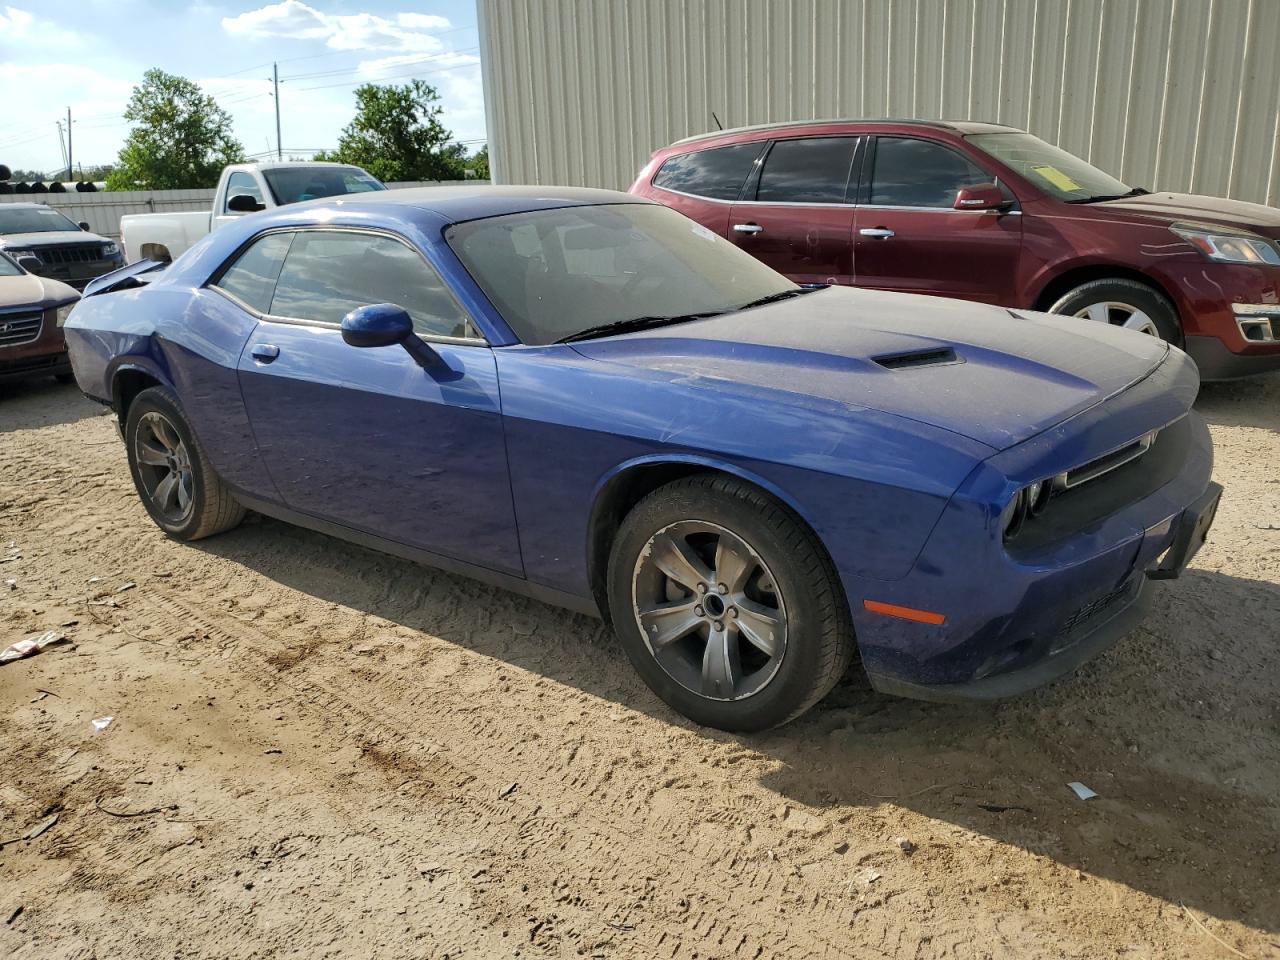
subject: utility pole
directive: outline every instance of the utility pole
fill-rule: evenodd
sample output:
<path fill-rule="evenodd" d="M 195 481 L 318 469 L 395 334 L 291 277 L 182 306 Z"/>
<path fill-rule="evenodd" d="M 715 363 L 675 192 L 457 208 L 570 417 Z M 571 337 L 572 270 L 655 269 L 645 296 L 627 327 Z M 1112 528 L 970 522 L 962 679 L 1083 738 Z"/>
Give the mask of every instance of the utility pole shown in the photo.
<path fill-rule="evenodd" d="M 71 108 L 67 107 L 67 157 L 68 161 L 67 174 L 67 182 L 73 181 L 72 127 L 72 117 Z"/>
<path fill-rule="evenodd" d="M 278 64 L 273 62 L 273 79 L 277 135 L 277 157 L 278 161 L 282 161 L 280 107 L 279 87 Z"/>

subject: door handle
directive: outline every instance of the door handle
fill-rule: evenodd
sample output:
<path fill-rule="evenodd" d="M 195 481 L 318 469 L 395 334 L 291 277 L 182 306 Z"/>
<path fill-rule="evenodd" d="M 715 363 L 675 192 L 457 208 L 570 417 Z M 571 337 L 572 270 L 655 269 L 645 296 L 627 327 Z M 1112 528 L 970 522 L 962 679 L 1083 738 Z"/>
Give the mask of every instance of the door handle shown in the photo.
<path fill-rule="evenodd" d="M 895 231 L 885 228 L 863 228 L 858 231 L 861 236 L 885 239 L 891 238 L 895 236 Z"/>
<path fill-rule="evenodd" d="M 736 233 L 752 235 L 762 233 L 764 228 L 757 224 L 753 223 L 747 223 L 745 224 L 734 224 L 733 229 Z"/>
<path fill-rule="evenodd" d="M 264 364 L 273 362 L 278 356 L 280 352 L 277 346 L 269 344 L 258 344 L 251 348 L 251 356 L 256 360 Z"/>

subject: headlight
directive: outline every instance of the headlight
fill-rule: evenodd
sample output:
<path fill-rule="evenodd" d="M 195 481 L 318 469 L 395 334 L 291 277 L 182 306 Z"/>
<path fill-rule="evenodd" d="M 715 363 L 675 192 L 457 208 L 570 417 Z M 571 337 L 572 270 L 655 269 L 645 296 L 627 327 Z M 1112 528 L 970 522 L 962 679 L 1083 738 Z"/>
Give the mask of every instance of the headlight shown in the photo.
<path fill-rule="evenodd" d="M 103 244 L 102 251 L 103 256 L 108 258 L 118 256 L 120 252 L 119 246 L 114 241 Z"/>
<path fill-rule="evenodd" d="M 56 323 L 58 327 L 63 327 L 67 319 L 77 302 L 73 302 L 65 304 L 56 308 Z"/>
<path fill-rule="evenodd" d="M 28 257 L 35 257 L 39 259 L 36 253 L 30 249 L 4 248 L 4 252 L 16 261 L 21 258 Z"/>
<path fill-rule="evenodd" d="M 1176 224 L 1170 227 L 1171 231 L 1191 244 L 1209 259 L 1218 262 L 1280 266 L 1280 253 L 1274 244 L 1265 238 L 1253 235 L 1212 230 L 1185 224 Z"/>
<path fill-rule="evenodd" d="M 1020 489 L 1004 509 L 1001 518 L 1001 527 L 1005 541 L 1011 540 L 1018 535 L 1028 517 L 1036 517 L 1044 512 L 1054 491 L 1054 482 L 1056 478 L 1051 478 L 1034 482 Z"/>

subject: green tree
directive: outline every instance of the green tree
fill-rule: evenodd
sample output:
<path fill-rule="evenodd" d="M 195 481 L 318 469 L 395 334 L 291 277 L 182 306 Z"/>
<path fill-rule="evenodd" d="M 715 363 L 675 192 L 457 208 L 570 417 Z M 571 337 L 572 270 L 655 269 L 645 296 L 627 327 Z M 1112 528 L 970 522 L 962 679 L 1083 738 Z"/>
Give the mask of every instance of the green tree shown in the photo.
<path fill-rule="evenodd" d="M 107 178 L 108 190 L 201 188 L 215 186 L 223 166 L 244 160 L 243 146 L 232 135 L 230 116 L 193 81 L 152 68 L 145 73 L 143 83 L 135 87 L 124 116 L 134 124 L 120 153 L 116 167 Z"/>
<path fill-rule="evenodd" d="M 490 180 L 489 157 L 487 144 L 479 150 L 465 161 L 466 168 L 474 172 L 474 178 L 481 180 Z"/>
<path fill-rule="evenodd" d="M 316 155 L 314 159 L 350 163 L 361 167 L 384 182 L 463 179 L 465 150 L 460 144 L 452 143 L 453 135 L 440 121 L 441 107 L 436 89 L 422 80 L 415 79 L 404 85 L 365 84 L 355 90 L 357 105 L 355 117 L 343 130 L 336 150 Z"/>

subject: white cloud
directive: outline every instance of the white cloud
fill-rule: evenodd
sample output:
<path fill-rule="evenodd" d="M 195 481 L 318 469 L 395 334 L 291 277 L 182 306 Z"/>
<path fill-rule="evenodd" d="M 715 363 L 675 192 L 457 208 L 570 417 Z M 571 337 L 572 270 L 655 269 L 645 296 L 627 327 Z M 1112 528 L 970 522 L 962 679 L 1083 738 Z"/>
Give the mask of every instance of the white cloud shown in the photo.
<path fill-rule="evenodd" d="M 337 50 L 377 50 L 426 53 L 442 50 L 443 45 L 439 39 L 425 31 L 449 28 L 447 18 L 415 13 L 400 13 L 391 18 L 365 13 L 350 15 L 335 15 L 322 12 L 298 0 L 282 0 L 223 20 L 222 27 L 230 33 L 258 38 L 286 38 L 324 41 L 329 48 Z"/>
<path fill-rule="evenodd" d="M 0 13 L 0 37 L 19 39 L 25 37 L 28 28 L 34 19 L 33 15 L 26 11 L 9 6 L 7 6 Z"/>

